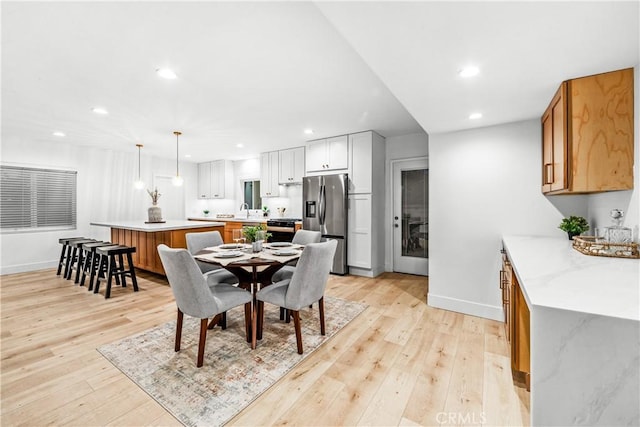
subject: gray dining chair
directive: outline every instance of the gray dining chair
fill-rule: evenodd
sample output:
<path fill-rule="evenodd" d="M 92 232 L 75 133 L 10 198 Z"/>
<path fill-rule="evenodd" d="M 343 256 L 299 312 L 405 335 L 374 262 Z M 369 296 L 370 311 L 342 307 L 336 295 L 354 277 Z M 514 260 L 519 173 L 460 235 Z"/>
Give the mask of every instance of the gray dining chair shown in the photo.
<path fill-rule="evenodd" d="M 292 240 L 292 244 L 307 245 L 313 243 L 318 243 L 321 239 L 321 232 L 318 231 L 304 230 L 301 229 L 296 231 Z M 273 274 L 272 281 L 277 282 L 287 279 L 291 278 L 295 269 L 295 264 L 293 265 L 286 265 Z"/>
<path fill-rule="evenodd" d="M 324 242 L 308 244 L 303 251 L 291 279 L 286 279 L 268 286 L 256 292 L 257 308 L 254 312 L 252 343 L 254 349 L 256 345 L 257 330 L 262 328 L 264 316 L 264 302 L 288 309 L 293 314 L 298 354 L 302 354 L 303 350 L 299 310 L 318 301 L 319 309 L 321 334 L 325 336 L 324 301 L 324 293 L 337 245 L 337 241 L 332 240 Z"/>
<path fill-rule="evenodd" d="M 203 363 L 207 329 L 215 326 L 226 311 L 244 304 L 246 340 L 250 341 L 250 327 L 252 316 L 251 308 L 252 296 L 250 292 L 227 284 L 220 284 L 213 286 L 209 286 L 205 277 L 198 267 L 194 259 L 186 249 L 173 249 L 161 243 L 157 249 L 177 304 L 177 319 L 175 343 L 175 351 L 180 351 L 183 318 L 184 314 L 201 319 L 197 361 L 197 367 L 201 367 Z M 208 326 L 209 318 L 213 319 Z"/>
<path fill-rule="evenodd" d="M 223 240 L 219 231 L 210 231 L 204 232 L 186 233 L 185 235 L 188 252 L 193 256 L 204 248 L 222 245 Z M 197 260 L 196 262 L 201 271 L 207 276 L 207 282 L 210 284 L 224 283 L 229 284 L 237 284 L 238 280 L 235 275 L 218 265 Z"/>

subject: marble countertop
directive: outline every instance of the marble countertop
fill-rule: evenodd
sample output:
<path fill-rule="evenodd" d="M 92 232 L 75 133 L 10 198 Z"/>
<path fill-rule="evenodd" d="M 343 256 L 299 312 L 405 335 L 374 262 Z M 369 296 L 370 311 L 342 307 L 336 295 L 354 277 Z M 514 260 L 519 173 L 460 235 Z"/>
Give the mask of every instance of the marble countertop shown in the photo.
<path fill-rule="evenodd" d="M 97 226 L 101 226 L 149 232 L 178 230 L 181 229 L 200 228 L 216 226 L 224 226 L 224 222 L 210 222 L 182 220 L 168 220 L 164 223 L 159 223 L 147 224 L 143 220 L 139 221 L 126 221 L 104 222 L 91 222 L 90 225 Z"/>
<path fill-rule="evenodd" d="M 529 307 L 540 306 L 625 319 L 640 321 L 640 260 L 591 256 L 583 254 L 573 249 L 569 240 L 549 237 L 525 236 L 503 236 L 504 246 L 513 265 Z"/>
<path fill-rule="evenodd" d="M 216 218 L 215 216 L 203 217 L 199 217 L 193 216 L 195 217 L 189 217 L 188 220 L 214 222 L 232 222 L 251 223 L 255 223 L 257 224 L 266 222 L 269 218 L 262 217 L 258 218 L 259 217 L 241 218 L 237 217 L 231 218 Z"/>

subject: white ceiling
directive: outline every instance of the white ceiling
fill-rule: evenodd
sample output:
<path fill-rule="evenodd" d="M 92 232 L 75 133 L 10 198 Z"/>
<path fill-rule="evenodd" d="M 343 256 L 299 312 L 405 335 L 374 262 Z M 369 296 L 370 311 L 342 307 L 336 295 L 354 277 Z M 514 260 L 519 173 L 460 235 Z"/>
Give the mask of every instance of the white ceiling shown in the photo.
<path fill-rule="evenodd" d="M 638 2 L 532 2 L 528 3 L 482 2 L 386 2 L 189 2 L 96 2 L 2 2 L 2 140 L 11 141 L 61 142 L 134 151 L 136 142 L 144 144 L 143 154 L 175 158 L 175 130 L 181 130 L 180 155 L 191 154 L 190 161 L 248 158 L 264 151 L 302 145 L 306 140 L 371 129 L 387 137 L 423 131 L 434 133 L 539 117 L 560 82 L 569 78 L 633 66 L 639 63 Z M 468 62 L 480 66 L 481 74 L 464 81 L 455 72 Z M 158 67 L 171 67 L 179 76 L 178 80 L 165 81 L 154 74 Z M 90 109 L 101 105 L 111 114 L 97 117 Z M 472 111 L 481 111 L 485 117 L 475 122 L 467 118 Z M 302 133 L 308 126 L 316 132 L 310 137 Z M 66 133 L 64 139 L 52 136 L 54 130 Z"/>

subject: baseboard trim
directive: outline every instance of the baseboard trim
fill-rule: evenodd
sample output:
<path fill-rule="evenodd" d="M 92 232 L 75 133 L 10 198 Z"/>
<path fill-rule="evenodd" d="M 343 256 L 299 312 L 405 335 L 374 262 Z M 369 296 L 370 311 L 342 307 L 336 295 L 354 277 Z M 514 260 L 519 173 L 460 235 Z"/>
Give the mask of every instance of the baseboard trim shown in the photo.
<path fill-rule="evenodd" d="M 10 266 L 4 266 L 0 267 L 0 275 L 14 274 L 41 270 L 53 268 L 57 267 L 58 260 L 54 260 L 52 261 L 47 261 L 36 263 L 23 264 Z"/>
<path fill-rule="evenodd" d="M 489 305 L 463 300 L 428 293 L 427 300 L 427 304 L 432 307 L 461 313 L 489 319 L 499 321 L 504 321 L 504 313 L 502 307 Z"/>

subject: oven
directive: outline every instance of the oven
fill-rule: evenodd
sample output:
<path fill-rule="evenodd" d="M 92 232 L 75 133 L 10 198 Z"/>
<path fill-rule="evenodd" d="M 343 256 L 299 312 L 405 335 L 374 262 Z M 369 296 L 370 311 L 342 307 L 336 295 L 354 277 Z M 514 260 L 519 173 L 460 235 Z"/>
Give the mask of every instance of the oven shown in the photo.
<path fill-rule="evenodd" d="M 277 219 L 271 219 L 267 221 L 267 232 L 271 234 L 269 241 L 274 242 L 291 242 L 295 233 L 295 222 L 300 221 L 302 219 L 290 218 L 279 218 Z"/>

